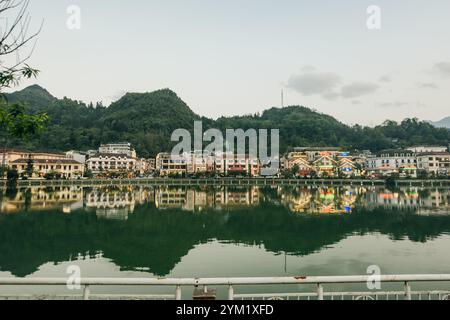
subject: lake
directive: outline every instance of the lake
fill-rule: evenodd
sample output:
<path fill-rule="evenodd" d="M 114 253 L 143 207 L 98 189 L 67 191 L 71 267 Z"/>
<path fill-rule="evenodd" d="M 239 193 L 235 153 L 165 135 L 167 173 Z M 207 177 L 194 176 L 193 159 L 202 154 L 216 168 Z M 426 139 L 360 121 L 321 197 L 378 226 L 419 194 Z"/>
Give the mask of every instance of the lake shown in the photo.
<path fill-rule="evenodd" d="M 365 275 L 369 266 L 377 265 L 384 274 L 419 274 L 450 273 L 450 189 L 404 188 L 391 190 L 384 187 L 268 187 L 129 187 L 86 188 L 76 187 L 0 190 L 0 277 L 67 277 L 67 267 L 74 265 L 79 266 L 83 277 L 233 277 L 321 275 Z M 250 292 L 307 291 L 312 288 L 295 286 L 281 288 L 271 287 L 241 288 L 240 293 Z M 173 293 L 167 288 L 114 288 L 114 293 Z M 65 288 L 26 288 L 27 292 L 40 293 L 44 290 L 61 293 Z M 3 287 L 1 293 L 23 292 L 24 288 Z M 438 284 L 432 288 L 449 289 L 448 285 Z M 93 292 L 111 292 L 98 286 Z M 192 292 L 187 289 L 182 294 L 187 299 Z M 413 289 L 426 288 L 426 284 L 417 284 Z M 226 293 L 220 288 L 218 297 L 224 297 Z M 334 286 L 333 289 L 343 289 L 351 286 Z"/>

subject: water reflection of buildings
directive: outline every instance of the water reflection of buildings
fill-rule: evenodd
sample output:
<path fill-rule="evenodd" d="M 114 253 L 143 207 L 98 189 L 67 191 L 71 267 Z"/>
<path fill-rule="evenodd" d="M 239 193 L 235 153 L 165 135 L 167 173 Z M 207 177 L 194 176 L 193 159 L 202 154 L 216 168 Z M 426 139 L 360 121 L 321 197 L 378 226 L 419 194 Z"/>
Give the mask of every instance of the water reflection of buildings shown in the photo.
<path fill-rule="evenodd" d="M 331 187 L 296 187 L 290 188 L 282 187 L 260 188 L 255 186 L 251 187 L 228 187 L 224 186 L 211 188 L 203 187 L 142 187 L 131 186 L 127 187 L 115 187 L 84 189 L 77 187 L 34 188 L 4 191 L 0 196 L 0 213 L 16 213 L 28 211 L 60 210 L 67 214 L 79 209 L 89 209 L 95 212 L 99 218 L 126 220 L 135 210 L 137 206 L 154 202 L 155 207 L 159 209 L 178 209 L 191 212 L 199 212 L 206 209 L 223 210 L 229 210 L 247 207 L 255 207 L 265 201 L 270 201 L 272 205 L 287 207 L 291 212 L 298 213 L 329 214 L 345 214 L 353 212 L 355 208 L 373 209 L 377 208 L 413 211 L 423 215 L 444 214 L 450 214 L 450 189 L 405 188 L 392 191 L 385 188 L 375 187 L 363 187 L 343 186 L 335 188 Z"/>
<path fill-rule="evenodd" d="M 85 206 L 91 209 L 95 209 L 97 217 L 106 219 L 123 220 L 127 220 L 129 215 L 133 213 L 137 204 L 143 204 L 152 201 L 154 196 L 153 190 L 141 188 L 125 187 L 111 187 L 113 188 L 94 189 L 86 193 L 85 202 Z"/>
<path fill-rule="evenodd" d="M 423 205 L 423 199 L 420 197 L 417 189 L 399 190 L 398 191 L 384 190 L 383 189 L 375 192 L 366 193 L 361 203 L 364 207 L 371 208 L 382 207 L 386 209 L 406 209 L 404 210 L 417 209 Z"/>
<path fill-rule="evenodd" d="M 450 214 L 450 189 L 425 189 L 417 187 L 409 187 L 411 188 L 401 189 L 394 191 L 386 189 L 377 189 L 365 194 L 360 204 L 366 208 L 378 208 L 415 211 L 418 214 L 430 215 L 431 214 Z"/>
<path fill-rule="evenodd" d="M 432 189 L 434 190 L 429 190 L 425 191 L 426 195 L 422 199 L 422 205 L 420 209 L 419 207 L 418 213 L 422 215 L 448 214 L 450 213 L 450 189 L 442 190 L 436 189 Z"/>
<path fill-rule="evenodd" d="M 3 199 L 0 203 L 0 212 L 5 213 L 16 213 L 25 210 L 34 211 L 38 211 L 56 209 L 61 209 L 65 213 L 69 213 L 72 211 L 83 207 L 83 190 L 79 187 L 62 187 L 58 188 L 35 188 L 14 190 L 4 195 Z"/>
<path fill-rule="evenodd" d="M 260 200 L 260 191 L 258 187 L 240 188 L 231 188 L 225 187 L 210 189 L 193 189 L 180 187 L 180 188 L 161 187 L 155 191 L 155 201 L 156 207 L 162 209 L 179 208 L 188 211 L 201 211 L 207 208 L 223 209 L 237 207 L 254 206 L 259 204 Z"/>
<path fill-rule="evenodd" d="M 287 190 L 280 188 L 278 191 L 280 197 L 283 204 L 293 212 L 298 213 L 309 213 L 332 214 L 340 214 L 351 213 L 357 200 L 359 194 L 365 192 L 365 189 L 361 188 L 321 188 L 313 189 L 305 187 L 301 188 L 300 187 Z"/>

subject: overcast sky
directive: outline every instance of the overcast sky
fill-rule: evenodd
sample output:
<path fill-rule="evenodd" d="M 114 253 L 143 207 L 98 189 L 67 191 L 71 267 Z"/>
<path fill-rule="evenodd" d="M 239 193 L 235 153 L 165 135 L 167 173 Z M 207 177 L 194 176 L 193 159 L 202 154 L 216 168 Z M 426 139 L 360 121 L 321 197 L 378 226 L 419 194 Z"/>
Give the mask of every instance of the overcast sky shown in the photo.
<path fill-rule="evenodd" d="M 32 0 L 30 11 L 35 23 L 46 20 L 30 64 L 43 71 L 37 80 L 23 83 L 22 87 L 37 82 L 58 97 L 66 96 L 83 101 L 103 101 L 107 104 L 129 91 L 138 92 L 153 91 L 162 88 L 171 88 L 198 114 L 210 117 L 254 113 L 281 104 L 280 92 L 284 88 L 286 105 L 303 105 L 334 116 L 346 123 L 378 124 L 388 118 L 396 120 L 414 116 L 423 119 L 437 120 L 450 115 L 450 0 L 396 0 L 303 1 L 229 0 L 128 0 Z M 369 30 L 366 23 L 369 16 L 366 11 L 371 4 L 381 8 L 381 30 Z M 81 10 L 81 30 L 67 28 L 68 10 L 70 5 L 77 5 Z"/>

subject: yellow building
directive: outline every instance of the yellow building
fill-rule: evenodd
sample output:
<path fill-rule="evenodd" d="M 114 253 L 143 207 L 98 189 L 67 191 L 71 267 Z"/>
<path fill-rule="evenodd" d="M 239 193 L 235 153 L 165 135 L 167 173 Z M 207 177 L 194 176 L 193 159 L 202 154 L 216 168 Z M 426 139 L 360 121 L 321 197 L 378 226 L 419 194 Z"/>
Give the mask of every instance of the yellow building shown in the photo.
<path fill-rule="evenodd" d="M 13 161 L 9 164 L 10 168 L 14 169 L 18 171 L 19 175 L 26 173 L 30 164 L 31 164 L 32 168 L 32 178 L 45 178 L 50 174 L 54 174 L 56 178 L 72 179 L 76 179 L 82 177 L 84 173 L 85 165 L 76 161 L 72 159 L 64 158 L 57 159 L 53 159 L 39 158 L 34 157 L 30 158 L 21 158 Z"/>

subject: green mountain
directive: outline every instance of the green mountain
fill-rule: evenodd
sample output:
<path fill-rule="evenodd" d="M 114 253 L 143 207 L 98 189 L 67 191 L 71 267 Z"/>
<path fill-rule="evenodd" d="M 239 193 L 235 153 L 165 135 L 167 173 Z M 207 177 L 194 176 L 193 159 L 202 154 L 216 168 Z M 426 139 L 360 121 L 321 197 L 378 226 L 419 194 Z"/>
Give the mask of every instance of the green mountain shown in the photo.
<path fill-rule="evenodd" d="M 40 86 L 32 86 L 20 91 L 5 95 L 9 102 L 24 102 L 32 112 L 47 112 L 50 118 L 48 128 L 38 137 L 24 143 L 12 141 L 9 146 L 19 147 L 34 150 L 62 151 L 75 149 L 80 150 L 96 149 L 102 143 L 128 141 L 134 145 L 139 155 L 145 157 L 154 157 L 158 152 L 171 150 L 174 143 L 170 142 L 171 133 L 177 128 L 193 129 L 194 121 L 203 120 L 204 129 L 213 128 L 224 130 L 228 128 L 280 129 L 281 152 L 297 146 L 339 146 L 351 149 L 367 149 L 377 151 L 388 148 L 404 147 L 417 144 L 431 144 L 448 145 L 450 141 L 450 130 L 443 128 L 437 128 L 430 124 L 416 119 L 406 119 L 400 123 L 388 121 L 374 128 L 359 126 L 349 126 L 328 115 L 322 114 L 301 106 L 292 106 L 284 108 L 271 108 L 260 114 L 230 117 L 224 117 L 214 120 L 197 115 L 171 90 L 165 89 L 147 93 L 129 93 L 106 108 L 101 103 L 87 104 L 67 98 L 57 99 Z"/>
<path fill-rule="evenodd" d="M 7 95 L 8 99 L 8 102 L 13 103 L 25 101 L 28 102 L 32 102 L 33 107 L 37 109 L 44 109 L 49 106 L 57 102 L 57 98 L 51 95 L 47 90 L 43 88 L 38 85 L 33 85 L 9 95 Z"/>
<path fill-rule="evenodd" d="M 436 127 L 441 128 L 446 128 L 450 129 L 450 117 L 447 117 L 439 121 L 435 122 L 430 121 L 430 123 Z"/>
<path fill-rule="evenodd" d="M 45 112 L 49 114 L 50 122 L 46 130 L 39 136 L 25 143 L 12 142 L 11 146 L 26 148 L 32 150 L 62 151 L 75 149 L 80 150 L 96 149 L 102 143 L 118 141 L 129 141 L 134 145 L 140 155 L 146 157 L 153 156 L 162 150 L 166 150 L 171 147 L 170 138 L 172 131 L 178 128 L 193 129 L 194 121 L 200 119 L 175 93 L 167 89 L 157 91 L 150 93 L 129 93 L 107 108 L 100 104 L 95 105 L 72 100 L 68 98 L 57 99 L 48 94 L 47 99 L 47 104 L 43 103 L 44 89 L 39 90 L 36 86 L 7 95 L 8 101 L 15 102 L 20 101 L 26 104 L 31 112 Z"/>

